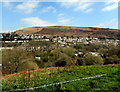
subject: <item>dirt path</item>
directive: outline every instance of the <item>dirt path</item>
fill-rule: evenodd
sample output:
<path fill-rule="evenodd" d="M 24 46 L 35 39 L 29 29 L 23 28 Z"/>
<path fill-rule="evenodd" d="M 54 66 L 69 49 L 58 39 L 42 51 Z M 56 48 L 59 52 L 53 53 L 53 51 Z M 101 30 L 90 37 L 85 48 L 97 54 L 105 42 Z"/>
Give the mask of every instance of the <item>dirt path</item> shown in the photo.
<path fill-rule="evenodd" d="M 50 67 L 48 68 L 41 68 L 39 69 L 26 71 L 18 73 L 11 74 L 5 75 L 2 76 L 4 77 L 8 77 L 17 75 L 29 73 L 37 71 L 41 71 L 49 69 L 56 69 L 58 67 Z"/>
<path fill-rule="evenodd" d="M 26 71 L 18 73 L 11 74 L 5 75 L 3 75 L 3 77 L 7 77 L 14 76 L 16 75 L 29 73 L 37 71 L 41 71 L 49 69 L 55 69 L 59 67 L 49 67 L 47 68 L 41 68 L 39 69 Z M 120 64 L 107 64 L 110 65 L 120 65 Z"/>

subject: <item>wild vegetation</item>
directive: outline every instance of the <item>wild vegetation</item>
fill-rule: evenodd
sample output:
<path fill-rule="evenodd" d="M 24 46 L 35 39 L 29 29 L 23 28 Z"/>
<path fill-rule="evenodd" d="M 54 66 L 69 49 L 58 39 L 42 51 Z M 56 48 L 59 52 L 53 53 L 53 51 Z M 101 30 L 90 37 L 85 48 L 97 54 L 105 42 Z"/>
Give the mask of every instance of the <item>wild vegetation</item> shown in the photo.
<path fill-rule="evenodd" d="M 19 72 L 28 70 L 32 70 L 40 68 L 49 67 L 61 67 L 75 65 L 96 65 L 115 64 L 119 64 L 120 62 L 120 50 L 119 46 L 109 46 L 101 44 L 83 44 L 79 43 L 70 45 L 72 46 L 63 47 L 59 47 L 57 43 L 55 43 L 48 41 L 29 41 L 31 42 L 27 42 L 22 45 L 11 50 L 2 50 L 2 64 L 3 64 L 2 68 L 3 74 L 10 74 Z M 88 52 L 94 52 L 99 54 L 97 55 L 93 55 Z M 38 49 L 36 48 L 41 47 Z M 82 54 L 79 54 L 80 53 Z"/>
<path fill-rule="evenodd" d="M 30 73 L 30 72 L 23 74 L 6 77 L 3 78 L 3 84 L 2 86 L 3 90 L 8 90 L 23 89 L 30 88 L 39 87 L 41 88 L 35 89 L 29 92 L 43 92 L 47 91 L 51 92 L 55 91 L 66 90 L 66 91 L 73 90 L 80 91 L 78 90 L 85 91 L 95 91 L 100 90 L 112 92 L 112 91 L 117 92 L 120 90 L 118 83 L 119 83 L 119 78 L 118 78 L 120 74 L 118 71 L 117 73 L 119 65 L 94 65 L 90 66 L 79 66 L 61 67 L 57 67 L 53 69 L 49 69 L 33 72 Z M 109 75 L 91 79 L 75 81 L 75 82 L 66 83 L 64 84 L 62 83 L 58 85 L 50 86 L 42 88 L 40 86 L 61 82 L 83 78 L 91 77 L 94 76 L 109 73 L 113 73 L 111 72 L 116 72 L 114 73 Z"/>

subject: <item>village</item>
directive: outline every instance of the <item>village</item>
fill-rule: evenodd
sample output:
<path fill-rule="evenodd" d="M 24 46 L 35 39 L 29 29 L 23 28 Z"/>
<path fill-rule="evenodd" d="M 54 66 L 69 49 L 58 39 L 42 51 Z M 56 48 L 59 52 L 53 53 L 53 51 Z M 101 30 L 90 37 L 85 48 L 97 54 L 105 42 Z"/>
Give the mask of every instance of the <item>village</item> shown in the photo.
<path fill-rule="evenodd" d="M 98 43 L 106 45 L 111 45 L 118 46 L 119 44 L 119 40 L 115 39 L 100 38 L 86 37 L 75 37 L 71 36 L 73 37 L 65 36 L 49 36 L 37 35 L 23 34 L 17 35 L 19 34 L 8 33 L 10 34 L 2 34 L 0 35 L 1 39 L 2 42 L 10 44 L 8 43 L 19 43 L 23 44 L 22 46 L 21 48 L 26 49 L 32 50 L 36 49 L 37 50 L 41 49 L 41 46 L 35 47 L 33 46 L 25 48 L 27 47 L 24 44 L 25 43 L 31 41 L 29 40 L 39 41 L 43 41 L 55 43 L 54 44 L 50 46 L 54 48 L 57 46 L 58 48 L 58 46 L 61 47 L 68 47 L 72 45 L 76 45 L 77 43 L 81 43 L 86 45 L 89 44 Z M 14 47 L 15 46 L 10 47 L 6 47 L 2 46 L 0 48 L 0 52 L 3 49 L 13 49 Z M 89 54 L 97 56 L 99 56 L 99 53 L 97 52 L 89 52 Z M 75 56 L 82 55 L 83 55 L 83 52 L 79 52 L 75 54 Z M 34 57 L 40 59 L 40 57 L 36 57 L 38 56 Z"/>
<path fill-rule="evenodd" d="M 67 43 L 68 45 L 73 44 L 80 43 L 85 44 L 96 43 L 100 43 L 106 45 L 111 45 L 111 44 L 115 46 L 117 46 L 119 44 L 119 40 L 117 39 L 107 38 L 103 37 L 105 38 L 97 37 L 82 37 L 66 36 L 46 36 L 42 35 L 26 34 L 20 34 L 20 35 L 12 33 L 7 33 L 9 34 L 0 34 L 0 37 L 1 41 L 7 43 L 11 42 L 15 43 L 13 42 L 22 43 L 29 42 L 30 40 L 39 41 L 50 41 L 55 43 L 59 43 L 60 45 L 60 46 L 64 47 Z"/>
<path fill-rule="evenodd" d="M 54 58 L 50 58 L 53 57 L 58 57 L 56 56 L 52 56 L 52 54 L 56 54 L 60 53 L 64 56 L 65 54 L 69 56 L 70 59 L 74 58 L 74 59 L 76 63 L 74 64 L 80 64 L 81 66 L 82 60 L 80 59 L 85 59 L 86 57 L 90 55 L 93 57 L 98 57 L 106 59 L 105 65 L 106 64 L 109 58 L 108 52 L 106 51 L 109 51 L 109 47 L 111 49 L 117 49 L 119 45 L 119 40 L 117 39 L 104 38 L 94 37 L 84 37 L 66 36 L 47 36 L 43 35 L 25 34 L 16 34 L 10 33 L 8 34 L 1 34 L 1 38 L 2 46 L 0 47 L 0 51 L 4 51 L 5 52 L 21 50 L 21 51 L 25 51 L 25 53 L 34 53 L 32 54 L 31 54 L 33 58 L 36 62 L 40 62 L 40 61 L 44 62 L 48 62 L 48 61 L 52 62 Z M 110 53 L 116 52 L 117 51 L 112 51 Z M 113 57 L 113 60 L 118 57 Z M 52 67 L 55 65 L 51 65 Z M 68 57 L 64 57 L 67 58 L 68 60 Z M 109 62 L 110 63 L 111 59 Z M 113 48 L 114 47 L 116 48 Z M 56 62 L 56 59 L 55 60 Z"/>

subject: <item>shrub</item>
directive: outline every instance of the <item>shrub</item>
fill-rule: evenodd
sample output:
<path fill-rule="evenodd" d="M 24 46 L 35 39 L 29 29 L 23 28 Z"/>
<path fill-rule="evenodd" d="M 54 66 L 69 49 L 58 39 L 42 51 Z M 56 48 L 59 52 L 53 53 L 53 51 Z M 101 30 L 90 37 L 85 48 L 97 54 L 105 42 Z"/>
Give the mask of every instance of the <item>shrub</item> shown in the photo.
<path fill-rule="evenodd" d="M 76 43 L 78 44 L 74 45 L 74 48 L 77 49 L 84 49 L 85 45 L 84 47 L 84 44 Z"/>
<path fill-rule="evenodd" d="M 63 48 L 62 51 L 63 53 L 71 57 L 74 56 L 75 52 L 75 49 L 70 47 L 66 47 L 68 48 Z"/>
<path fill-rule="evenodd" d="M 26 60 L 22 60 L 19 64 L 17 72 L 18 70 L 18 72 L 28 70 L 34 70 L 39 68 L 37 64 L 29 59 L 24 59 Z"/>
<path fill-rule="evenodd" d="M 64 54 L 60 54 L 62 55 L 56 60 L 55 65 L 56 66 L 63 66 L 68 65 L 72 62 L 70 62 L 71 60 L 72 59 L 68 56 Z"/>
<path fill-rule="evenodd" d="M 1 59 L 3 60 L 2 61 L 3 67 L 2 65 L 3 70 L 2 68 L 3 74 L 8 74 L 18 72 L 17 70 L 19 66 L 19 62 L 20 64 L 21 60 L 32 59 L 33 59 L 33 56 L 31 54 L 24 50 L 20 49 L 15 48 L 17 49 L 8 50 L 4 50 L 2 53 L 2 57 L 5 57 Z"/>
<path fill-rule="evenodd" d="M 102 57 L 100 56 L 96 56 L 88 54 L 87 54 L 84 59 L 84 64 L 87 65 L 102 65 L 104 63 Z"/>
<path fill-rule="evenodd" d="M 83 58 L 82 59 L 81 57 L 76 60 L 76 65 L 83 65 L 83 61 L 84 63 Z"/>
<path fill-rule="evenodd" d="M 50 58 L 48 59 L 51 59 L 49 60 L 53 62 L 59 58 L 62 53 L 61 53 L 60 49 L 53 49 L 55 50 L 51 50 L 50 54 Z"/>
<path fill-rule="evenodd" d="M 119 64 L 120 62 L 120 58 L 117 57 L 119 56 L 114 55 L 110 57 L 106 57 L 105 62 L 105 64 Z"/>

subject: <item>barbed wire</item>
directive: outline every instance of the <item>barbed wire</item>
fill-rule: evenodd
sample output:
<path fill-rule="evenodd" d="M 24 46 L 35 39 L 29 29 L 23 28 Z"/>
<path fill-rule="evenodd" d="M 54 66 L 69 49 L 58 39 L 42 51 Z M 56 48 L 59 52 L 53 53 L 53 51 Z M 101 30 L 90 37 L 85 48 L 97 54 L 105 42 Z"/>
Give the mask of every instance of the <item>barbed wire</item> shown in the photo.
<path fill-rule="evenodd" d="M 27 91 L 36 89 L 40 88 L 49 87 L 47 86 L 52 86 L 60 84 L 64 84 L 77 81 L 90 79 L 99 77 L 106 76 L 112 74 L 119 73 L 120 71 L 115 71 L 117 72 L 108 73 L 94 76 L 85 78 L 83 78 L 72 80 L 61 82 L 50 84 L 45 85 L 37 87 L 29 88 L 23 89 L 9 90 L 4 91 L 2 92 L 7 92 L 20 91 Z"/>

